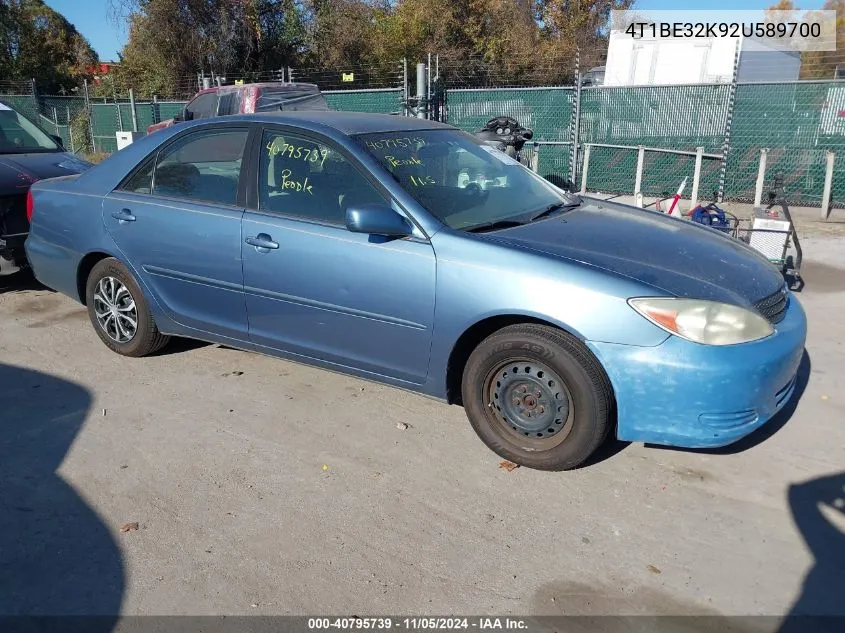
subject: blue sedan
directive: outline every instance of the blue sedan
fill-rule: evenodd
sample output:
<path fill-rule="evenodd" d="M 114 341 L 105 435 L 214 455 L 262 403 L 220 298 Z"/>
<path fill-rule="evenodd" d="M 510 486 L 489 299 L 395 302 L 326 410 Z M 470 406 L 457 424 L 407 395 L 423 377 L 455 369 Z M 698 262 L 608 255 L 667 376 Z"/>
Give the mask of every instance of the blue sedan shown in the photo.
<path fill-rule="evenodd" d="M 776 269 L 757 252 L 715 230 L 657 213 L 565 193 L 499 151 L 450 126 L 414 118 L 339 112 L 302 112 L 207 119 L 175 126 L 140 140 L 85 173 L 36 182 L 27 201 L 32 227 L 25 249 L 38 280 L 86 305 L 97 336 L 116 353 L 137 358 L 158 351 L 172 335 L 202 339 L 346 372 L 462 405 L 481 440 L 500 456 L 530 468 L 561 471 L 581 465 L 612 432 L 620 439 L 686 447 L 715 447 L 732 443 L 766 423 L 791 397 L 806 335 L 805 314 Z"/>

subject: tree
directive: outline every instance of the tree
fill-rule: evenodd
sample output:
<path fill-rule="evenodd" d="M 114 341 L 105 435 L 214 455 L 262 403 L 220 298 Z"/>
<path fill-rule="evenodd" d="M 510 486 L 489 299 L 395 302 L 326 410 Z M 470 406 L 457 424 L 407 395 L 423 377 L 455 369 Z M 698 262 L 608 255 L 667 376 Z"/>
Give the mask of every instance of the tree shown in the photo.
<path fill-rule="evenodd" d="M 608 27 L 612 10 L 628 10 L 633 4 L 633 0 L 537 0 L 536 9 L 536 18 L 542 25 L 543 32 L 554 46 L 550 47 L 558 54 L 573 55 L 576 48 L 580 51 L 583 69 L 602 63 L 606 57 L 608 42 Z"/>
<path fill-rule="evenodd" d="M 379 14 L 390 10 L 389 5 L 380 1 L 356 0 L 308 0 L 305 6 L 305 22 L 308 35 L 309 50 L 303 61 L 308 65 L 314 65 L 327 68 L 335 68 L 352 65 L 372 63 L 376 61 L 376 25 Z"/>
<path fill-rule="evenodd" d="M 0 68 L 3 78 L 22 81 L 34 78 L 42 91 L 49 92 L 67 91 L 78 84 L 80 79 L 87 73 L 86 68 L 98 61 L 97 55 L 87 41 L 66 18 L 49 7 L 41 0 L 0 0 Z"/>
<path fill-rule="evenodd" d="M 275 70 L 291 64 L 299 54 L 305 42 L 303 7 L 294 0 L 111 0 L 113 13 L 119 18 L 127 19 L 129 26 L 129 39 L 120 54 L 121 64 L 118 71 L 119 85 L 124 88 L 130 85 L 141 93 L 185 93 L 196 87 L 196 73 L 202 71 L 220 74 L 241 74 L 261 70 Z"/>
<path fill-rule="evenodd" d="M 822 51 L 814 50 L 801 52 L 801 60 L 800 79 L 834 79 L 838 66 L 845 64 L 845 57 L 842 52 L 845 48 L 845 0 L 827 0 L 823 6 L 823 10 L 836 10 L 835 33 L 821 34 L 834 38 L 836 43 L 836 50 L 830 51 Z M 777 4 L 769 7 L 768 11 L 785 11 L 796 12 L 800 11 L 791 0 L 780 0 Z M 809 11 L 801 18 L 805 20 L 812 17 L 814 11 Z"/>
<path fill-rule="evenodd" d="M 467 82 L 509 82 L 517 78 L 534 83 L 571 81 L 575 48 L 580 48 L 584 68 L 606 56 L 608 23 L 611 10 L 629 8 L 631 0 L 383 0 L 110 0 L 116 14 L 129 20 L 129 40 L 121 53 L 118 87 L 132 86 L 140 93 L 189 93 L 196 85 L 195 74 L 201 70 L 248 78 L 259 72 L 293 66 L 310 79 L 321 83 L 321 78 L 337 81 L 341 70 L 354 70 L 370 83 L 395 82 L 399 59 L 406 58 L 412 63 L 424 60 L 428 53 L 439 53 L 443 71 Z"/>
<path fill-rule="evenodd" d="M 823 6 L 823 10 L 836 10 L 835 34 L 829 34 L 830 38 L 835 36 L 836 50 L 830 51 L 802 51 L 800 79 L 834 79 L 837 72 L 837 67 L 845 64 L 845 59 L 842 52 L 845 48 L 845 0 L 827 0 Z M 813 12 L 808 12 L 810 16 Z"/>

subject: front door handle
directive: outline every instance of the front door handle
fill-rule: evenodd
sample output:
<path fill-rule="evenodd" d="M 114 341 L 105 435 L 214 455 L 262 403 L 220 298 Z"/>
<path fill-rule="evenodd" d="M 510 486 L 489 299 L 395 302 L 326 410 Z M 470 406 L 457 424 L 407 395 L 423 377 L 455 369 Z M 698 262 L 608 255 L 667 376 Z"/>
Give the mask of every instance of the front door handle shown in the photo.
<path fill-rule="evenodd" d="M 255 247 L 260 252 L 266 252 L 271 249 L 275 250 L 279 248 L 279 244 L 273 240 L 269 234 L 261 233 L 254 237 L 247 237 L 245 241 L 248 244 Z"/>
<path fill-rule="evenodd" d="M 118 211 L 114 211 L 111 213 L 112 217 L 122 222 L 132 222 L 136 220 L 135 214 L 134 216 L 129 209 L 124 208 Z"/>

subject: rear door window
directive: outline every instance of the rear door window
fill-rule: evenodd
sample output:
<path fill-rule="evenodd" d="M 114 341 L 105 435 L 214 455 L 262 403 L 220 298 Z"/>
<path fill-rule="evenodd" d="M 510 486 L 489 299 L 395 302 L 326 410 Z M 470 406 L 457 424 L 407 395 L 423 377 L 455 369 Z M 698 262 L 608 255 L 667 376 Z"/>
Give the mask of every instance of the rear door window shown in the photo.
<path fill-rule="evenodd" d="M 217 114 L 221 116 L 236 114 L 239 112 L 239 91 L 234 90 L 221 93 L 219 98 Z"/>
<path fill-rule="evenodd" d="M 160 152 L 153 176 L 153 195 L 207 202 L 224 205 L 236 205 L 238 189 L 248 129 L 216 128 L 186 135 Z"/>

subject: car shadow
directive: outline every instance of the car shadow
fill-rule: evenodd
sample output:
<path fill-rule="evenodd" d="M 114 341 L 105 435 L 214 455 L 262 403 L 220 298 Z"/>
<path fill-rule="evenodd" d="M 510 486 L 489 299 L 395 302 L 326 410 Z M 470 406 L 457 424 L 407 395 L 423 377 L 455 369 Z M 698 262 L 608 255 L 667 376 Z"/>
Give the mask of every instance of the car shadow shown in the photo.
<path fill-rule="evenodd" d="M 645 444 L 650 448 L 671 451 L 717 455 L 731 455 L 746 451 L 766 441 L 773 436 L 785 426 L 793 416 L 799 402 L 807 386 L 811 372 L 811 361 L 809 355 L 805 349 L 802 356 L 796 378 L 795 391 L 786 405 L 771 419 L 749 435 L 734 443 L 724 447 L 708 449 L 693 449 L 652 444 Z"/>
<path fill-rule="evenodd" d="M 0 294 L 10 292 L 35 291 L 37 290 L 54 292 L 53 290 L 38 282 L 30 270 L 27 269 L 10 275 L 0 276 Z"/>
<path fill-rule="evenodd" d="M 630 446 L 631 442 L 619 440 L 614 436 L 615 429 L 602 444 L 591 454 L 589 458 L 578 467 L 578 469 L 588 468 L 599 464 L 612 458 L 616 455 Z"/>
<path fill-rule="evenodd" d="M 35 371 L 0 363 L 0 509 L 0 616 L 99 616 L 55 623 L 55 630 L 81 627 L 94 633 L 111 631 L 117 622 L 125 584 L 123 564 L 118 546 L 108 528 L 97 514 L 57 472 L 86 419 L 93 398 L 86 389 L 69 381 Z M 15 618 L 11 624 L 26 627 L 27 618 Z"/>
<path fill-rule="evenodd" d="M 195 339 L 179 337 L 173 337 L 165 347 L 149 355 L 148 357 L 166 356 L 184 353 L 212 345 L 211 343 Z"/>
<path fill-rule="evenodd" d="M 814 559 L 814 564 L 804 579 L 801 591 L 778 633 L 794 633 L 806 631 L 842 631 L 845 614 L 845 523 L 845 471 L 789 486 L 787 496 L 793 520 Z"/>

